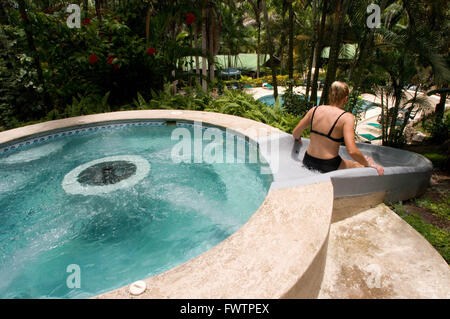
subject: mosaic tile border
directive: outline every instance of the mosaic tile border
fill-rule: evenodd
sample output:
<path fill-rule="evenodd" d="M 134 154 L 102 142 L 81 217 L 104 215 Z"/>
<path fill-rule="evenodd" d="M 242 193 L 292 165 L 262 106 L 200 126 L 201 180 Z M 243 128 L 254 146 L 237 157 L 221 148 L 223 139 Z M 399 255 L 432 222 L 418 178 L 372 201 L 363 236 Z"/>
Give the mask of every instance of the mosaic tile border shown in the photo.
<path fill-rule="evenodd" d="M 197 126 L 197 124 L 188 120 L 158 119 L 159 120 L 138 121 L 140 120 L 132 121 L 108 122 L 83 125 L 75 127 L 60 129 L 34 136 L 25 137 L 25 138 L 0 145 L 0 156 L 8 154 L 12 152 L 19 151 L 30 146 L 34 146 L 55 140 L 72 136 L 84 135 L 109 130 L 114 130 L 131 127 L 139 127 L 148 126 L 146 127 L 168 126 L 166 122 L 176 122 L 176 127 L 184 127 L 193 128 Z M 241 133 L 203 122 L 201 127 L 203 131 L 209 128 L 216 128 L 222 130 L 223 137 L 232 137 L 245 143 L 250 144 L 254 147 L 259 147 L 258 143 L 250 139 Z"/>
<path fill-rule="evenodd" d="M 139 121 L 133 122 L 111 123 L 99 123 L 91 125 L 80 126 L 57 130 L 45 133 L 35 136 L 27 137 L 18 141 L 17 140 L 5 145 L 0 145 L 0 155 L 4 155 L 10 152 L 17 151 L 27 147 L 37 145 L 54 140 L 67 137 L 83 135 L 108 130 L 118 129 L 136 126 L 166 126 L 165 122 L 159 120 L 157 121 Z"/>

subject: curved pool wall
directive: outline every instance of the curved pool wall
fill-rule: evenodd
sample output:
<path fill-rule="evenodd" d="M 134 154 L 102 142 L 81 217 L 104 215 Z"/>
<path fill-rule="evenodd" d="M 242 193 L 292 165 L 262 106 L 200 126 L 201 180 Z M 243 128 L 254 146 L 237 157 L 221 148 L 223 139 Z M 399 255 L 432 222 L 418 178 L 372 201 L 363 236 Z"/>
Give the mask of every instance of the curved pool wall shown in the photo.
<path fill-rule="evenodd" d="M 325 174 L 319 174 L 305 169 L 300 163 L 310 140 L 303 139 L 303 145 L 298 154 L 292 153 L 293 139 L 291 135 L 259 122 L 229 115 L 197 111 L 147 110 L 106 113 L 52 121 L 6 131 L 0 133 L 0 152 L 25 140 L 33 142 L 55 132 L 102 123 L 147 120 L 197 121 L 229 129 L 248 138 L 249 142 L 257 143 L 260 152 L 268 162 L 272 171 L 273 180 L 268 194 L 262 205 L 240 229 L 222 242 L 199 256 L 162 274 L 145 279 L 148 289 L 140 296 L 131 296 L 128 285 L 96 297 L 99 298 L 314 298 L 318 296 L 323 279 L 331 224 L 342 217 L 335 217 L 338 206 L 345 209 L 346 199 L 350 199 L 352 209 L 359 206 L 379 204 L 384 201 L 402 200 L 416 196 L 423 192 L 429 184 L 432 166 L 430 162 L 422 156 L 405 151 L 365 144 L 357 144 L 360 149 L 385 166 L 385 176 L 378 176 L 375 169 L 369 168 L 336 171 Z M 342 146 L 339 153 L 345 158 L 350 158 Z"/>
<path fill-rule="evenodd" d="M 357 143 L 358 148 L 366 155 L 371 157 L 384 168 L 384 175 L 380 177 L 374 168 L 361 168 L 346 170 L 339 170 L 323 174 L 311 171 L 302 166 L 302 162 L 305 152 L 309 145 L 309 139 L 302 138 L 303 143 L 298 153 L 293 153 L 294 141 L 290 134 L 282 133 L 277 136 L 279 147 L 279 161 L 278 170 L 273 166 L 274 178 L 271 188 L 276 189 L 316 183 L 331 180 L 334 190 L 334 198 L 369 195 L 376 193 L 385 193 L 384 202 L 391 202 L 405 200 L 417 196 L 423 193 L 429 185 L 432 168 L 432 163 L 424 157 L 418 154 L 393 148 L 362 143 Z M 270 147 L 265 147 L 264 144 L 270 144 L 270 138 L 259 139 L 260 148 L 267 159 L 273 157 L 270 151 Z M 345 159 L 352 159 L 343 145 L 338 153 Z"/>

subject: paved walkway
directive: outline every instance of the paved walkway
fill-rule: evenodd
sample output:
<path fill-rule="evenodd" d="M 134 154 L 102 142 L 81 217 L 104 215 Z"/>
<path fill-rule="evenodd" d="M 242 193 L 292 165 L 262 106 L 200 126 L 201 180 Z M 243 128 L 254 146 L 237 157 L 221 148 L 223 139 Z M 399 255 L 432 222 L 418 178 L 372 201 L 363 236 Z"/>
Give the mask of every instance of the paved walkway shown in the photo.
<path fill-rule="evenodd" d="M 333 223 L 330 229 L 326 264 L 322 284 L 318 298 L 370 298 L 382 299 L 403 298 L 450 298 L 450 268 L 440 254 L 417 232 L 384 204 L 380 204 L 374 207 L 349 218 Z"/>

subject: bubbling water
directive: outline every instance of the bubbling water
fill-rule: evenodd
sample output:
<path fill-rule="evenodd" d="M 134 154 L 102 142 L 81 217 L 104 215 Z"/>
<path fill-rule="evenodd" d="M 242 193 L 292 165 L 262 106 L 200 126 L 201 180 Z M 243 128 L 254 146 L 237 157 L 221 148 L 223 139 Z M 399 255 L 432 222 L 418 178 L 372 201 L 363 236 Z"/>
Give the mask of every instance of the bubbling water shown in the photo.
<path fill-rule="evenodd" d="M 171 157 L 171 151 L 176 142 L 171 140 L 172 127 L 128 127 L 117 130 L 112 129 L 90 134 L 69 137 L 37 146 L 33 146 L 0 158 L 0 298 L 83 298 L 96 295 L 160 273 L 189 260 L 216 245 L 240 228 L 261 205 L 272 182 L 272 175 L 261 175 L 259 163 L 214 163 L 174 162 Z M 81 288 L 72 289 L 67 285 L 68 265 L 79 265 Z"/>

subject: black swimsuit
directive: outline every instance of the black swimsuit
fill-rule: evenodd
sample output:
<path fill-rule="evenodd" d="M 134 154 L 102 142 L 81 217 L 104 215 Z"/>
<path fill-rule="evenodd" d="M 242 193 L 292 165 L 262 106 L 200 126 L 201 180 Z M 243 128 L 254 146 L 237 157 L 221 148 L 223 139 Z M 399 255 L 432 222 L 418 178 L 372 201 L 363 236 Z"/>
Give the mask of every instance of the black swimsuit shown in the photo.
<path fill-rule="evenodd" d="M 341 157 L 339 155 L 334 158 L 330 159 L 322 159 L 314 157 L 310 155 L 306 151 L 303 161 L 303 163 L 308 169 L 317 170 L 323 173 L 325 173 L 336 170 L 338 169 L 342 161 Z M 344 142 L 344 137 L 338 139 L 331 137 L 331 135 L 336 125 L 339 120 L 346 112 L 344 111 L 337 119 L 331 128 L 328 134 L 324 134 L 324 133 L 313 130 L 313 121 L 315 113 L 318 107 L 317 106 L 314 111 L 312 116 L 311 123 L 311 128 L 310 132 L 316 134 L 326 137 L 336 142 L 340 143 Z"/>

